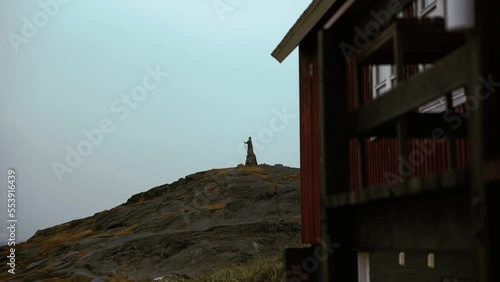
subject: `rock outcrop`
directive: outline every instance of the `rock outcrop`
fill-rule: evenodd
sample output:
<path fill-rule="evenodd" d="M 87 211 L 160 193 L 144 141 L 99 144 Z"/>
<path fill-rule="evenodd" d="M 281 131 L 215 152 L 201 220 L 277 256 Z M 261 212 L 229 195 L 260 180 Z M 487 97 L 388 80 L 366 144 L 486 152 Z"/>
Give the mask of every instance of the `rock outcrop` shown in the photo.
<path fill-rule="evenodd" d="M 110 210 L 104 211 L 87 218 L 80 219 L 39 231 L 27 241 L 16 246 L 16 276 L 9 275 L 5 264 L 0 266 L 0 281 L 151 281 L 158 277 L 181 276 L 190 277 L 231 262 L 242 263 L 279 254 L 290 244 L 296 244 L 300 241 L 299 208 L 299 169 L 280 166 L 259 165 L 206 171 L 187 176 L 173 183 L 159 186 L 133 196 L 125 203 Z M 6 257 L 6 251 L 3 247 L 0 256 Z"/>

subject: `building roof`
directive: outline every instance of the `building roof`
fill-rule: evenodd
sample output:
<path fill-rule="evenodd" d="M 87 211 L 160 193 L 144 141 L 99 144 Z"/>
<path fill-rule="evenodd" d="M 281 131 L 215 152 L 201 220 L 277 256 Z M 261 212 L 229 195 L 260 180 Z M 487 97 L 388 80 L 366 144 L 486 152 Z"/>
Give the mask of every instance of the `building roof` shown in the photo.
<path fill-rule="evenodd" d="M 334 3 L 339 0 L 313 0 L 313 1 L 304 12 L 288 32 L 272 53 L 272 56 L 281 63 L 295 49 L 309 32 L 313 29 L 323 16 L 327 13 Z"/>

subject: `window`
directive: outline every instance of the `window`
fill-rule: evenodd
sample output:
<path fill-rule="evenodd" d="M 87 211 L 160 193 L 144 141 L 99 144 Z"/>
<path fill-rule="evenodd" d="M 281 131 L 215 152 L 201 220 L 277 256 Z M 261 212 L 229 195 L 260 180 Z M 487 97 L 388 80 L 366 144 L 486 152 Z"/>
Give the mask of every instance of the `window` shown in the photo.
<path fill-rule="evenodd" d="M 386 93 L 387 92 L 386 83 L 382 83 L 384 84 L 380 84 L 375 87 L 374 90 L 373 98 L 379 97 Z"/>
<path fill-rule="evenodd" d="M 438 1 L 436 0 L 421 0 L 421 4 L 422 8 L 425 8 L 423 9 L 427 8 L 432 5 L 436 3 Z"/>
<path fill-rule="evenodd" d="M 397 85 L 397 81 L 396 76 L 392 76 L 391 79 L 391 83 L 390 88 L 395 88 Z"/>
<path fill-rule="evenodd" d="M 445 111 L 446 109 L 446 99 L 445 97 L 441 97 L 431 102 L 419 107 L 419 112 L 422 113 L 441 113 Z"/>
<path fill-rule="evenodd" d="M 385 92 L 386 84 L 386 78 L 382 67 L 377 65 L 372 67 L 373 83 L 372 82 L 373 94 L 373 98 L 379 97 L 380 96 Z"/>
<path fill-rule="evenodd" d="M 393 68 L 389 65 L 373 65 L 372 68 L 372 73 L 373 81 L 372 85 L 373 93 L 373 98 L 381 96 L 390 90 L 395 85 L 394 80 L 395 82 L 395 74 L 393 74 Z"/>
<path fill-rule="evenodd" d="M 419 112 L 422 113 L 441 113 L 445 111 L 447 107 L 447 104 L 446 97 L 442 97 L 419 107 Z M 460 88 L 453 91 L 452 92 L 452 103 L 453 107 L 456 107 L 460 105 L 465 103 L 466 101 L 465 91 L 464 88 Z"/>
<path fill-rule="evenodd" d="M 385 83 L 386 77 L 385 79 L 385 74 L 383 69 L 382 66 L 375 66 L 374 69 L 375 76 L 375 80 L 374 80 L 376 85 L 378 85 L 382 83 Z"/>
<path fill-rule="evenodd" d="M 444 0 L 419 0 L 417 7 L 419 17 L 443 17 L 444 15 Z"/>
<path fill-rule="evenodd" d="M 391 83 L 390 87 L 393 88 L 395 88 L 397 85 L 397 80 L 396 67 L 395 65 L 391 65 L 390 77 Z"/>

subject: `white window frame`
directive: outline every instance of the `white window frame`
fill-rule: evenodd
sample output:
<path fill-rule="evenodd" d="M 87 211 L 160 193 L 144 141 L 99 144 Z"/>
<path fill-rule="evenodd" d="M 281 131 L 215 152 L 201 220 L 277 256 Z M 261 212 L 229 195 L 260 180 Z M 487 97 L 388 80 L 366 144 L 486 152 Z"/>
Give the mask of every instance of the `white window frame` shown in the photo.
<path fill-rule="evenodd" d="M 374 87 L 373 98 L 375 98 L 383 96 L 386 93 L 381 91 L 386 88 L 386 81 L 385 81 L 379 84 Z"/>
<path fill-rule="evenodd" d="M 377 93 L 386 87 L 386 83 L 387 79 L 385 78 L 379 81 L 380 72 L 381 70 L 379 65 L 373 65 L 371 68 L 373 77 L 373 80 L 372 84 L 373 90 L 372 95 L 373 99 L 375 99 L 383 95 L 383 93 Z"/>
<path fill-rule="evenodd" d="M 396 87 L 397 85 L 397 72 L 396 67 L 395 65 L 391 65 L 390 76 L 389 78 L 391 83 L 390 85 L 390 89 L 392 89 Z"/>
<path fill-rule="evenodd" d="M 438 2 L 440 0 L 435 0 L 427 5 L 425 5 L 426 0 L 419 0 L 418 3 L 418 7 L 419 13 L 418 13 L 420 17 L 424 17 L 430 13 L 433 10 L 437 8 Z"/>
<path fill-rule="evenodd" d="M 423 5 L 425 5 L 424 0 L 419 0 L 416 5 L 417 9 L 417 17 L 421 18 L 426 17 L 440 17 L 445 18 L 445 0 L 436 0 L 426 6 Z"/>
<path fill-rule="evenodd" d="M 396 75 L 392 73 L 392 67 L 390 67 L 389 75 L 384 69 L 383 73 L 384 77 L 382 80 L 378 81 L 380 73 L 382 67 L 386 68 L 388 65 L 371 65 L 372 83 L 372 95 L 373 99 L 375 99 L 382 96 L 394 87 L 395 83 L 394 83 Z"/>
<path fill-rule="evenodd" d="M 433 101 L 423 105 L 419 107 L 419 112 L 422 113 L 441 113 L 445 111 L 447 107 L 446 102 L 446 97 L 441 97 Z M 463 87 L 452 91 L 452 103 L 453 107 L 456 107 L 465 103 L 466 101 L 465 90 Z"/>
<path fill-rule="evenodd" d="M 358 282 L 370 282 L 370 258 L 369 253 L 365 252 L 361 252 L 359 253 L 358 254 Z"/>
<path fill-rule="evenodd" d="M 380 67 L 381 67 L 380 65 L 376 65 L 372 68 L 374 71 L 374 81 L 375 87 L 376 87 L 382 84 L 386 83 L 386 81 L 387 79 L 385 78 L 379 81 L 378 80 L 381 69 Z"/>

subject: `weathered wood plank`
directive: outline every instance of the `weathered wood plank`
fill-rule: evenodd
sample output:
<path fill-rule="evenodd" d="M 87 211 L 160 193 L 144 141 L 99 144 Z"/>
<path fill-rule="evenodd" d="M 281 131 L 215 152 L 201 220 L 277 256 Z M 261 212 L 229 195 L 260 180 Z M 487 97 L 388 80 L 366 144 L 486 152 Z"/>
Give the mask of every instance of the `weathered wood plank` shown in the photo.
<path fill-rule="evenodd" d="M 330 208 L 338 208 L 351 205 L 357 205 L 382 200 L 412 196 L 429 195 L 432 197 L 432 193 L 443 190 L 458 189 L 465 187 L 469 183 L 467 170 L 462 169 L 456 169 L 435 175 L 429 175 L 421 177 L 408 179 L 407 184 L 399 183 L 392 185 L 373 187 L 363 191 L 341 193 L 330 196 L 328 201 L 324 203 L 330 203 Z"/>
<path fill-rule="evenodd" d="M 346 59 L 338 47 L 340 34 L 335 34 L 330 30 L 320 30 L 318 34 L 319 89 L 320 97 L 321 152 L 321 168 L 323 197 L 341 192 L 347 192 L 349 188 L 348 153 L 348 142 L 347 125 L 343 122 L 347 114 L 347 89 L 346 83 L 347 78 Z M 323 229 L 323 238 L 331 238 L 332 242 L 341 244 L 339 248 L 328 259 L 323 265 L 323 281 L 353 281 L 356 275 L 356 255 L 352 250 L 353 245 L 352 238 L 353 227 L 348 214 L 331 213 L 325 208 L 324 213 L 325 225 Z"/>
<path fill-rule="evenodd" d="M 469 50 L 468 46 L 463 46 L 453 53 L 440 61 L 431 69 L 406 81 L 402 82 L 397 87 L 381 97 L 361 106 L 358 110 L 351 113 L 348 120 L 348 124 L 353 134 L 357 135 L 369 131 L 416 109 L 416 108 L 466 84 L 468 72 Z"/>
<path fill-rule="evenodd" d="M 443 138 L 447 137 L 451 137 L 452 133 L 455 138 L 468 137 L 466 123 L 461 123 L 455 128 L 456 124 L 448 122 L 443 113 L 421 113 L 414 112 L 406 114 L 407 132 L 407 136 L 410 138 L 433 138 L 433 132 L 437 129 L 441 129 L 444 131 L 448 131 L 443 136 Z M 350 131 L 351 138 L 357 136 L 364 137 L 393 138 L 397 136 L 396 121 L 391 121 L 374 129 L 358 135 L 357 132 Z"/>

